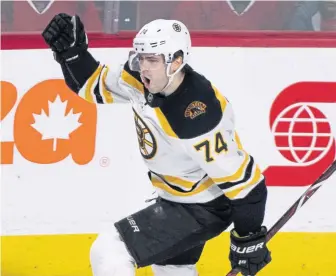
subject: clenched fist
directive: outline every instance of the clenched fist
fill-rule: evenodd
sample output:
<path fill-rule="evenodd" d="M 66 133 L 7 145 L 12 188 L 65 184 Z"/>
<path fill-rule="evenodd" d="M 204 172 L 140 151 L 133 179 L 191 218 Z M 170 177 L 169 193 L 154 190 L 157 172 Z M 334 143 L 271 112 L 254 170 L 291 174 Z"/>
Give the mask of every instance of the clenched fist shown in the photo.
<path fill-rule="evenodd" d="M 84 26 L 80 19 L 78 15 L 72 16 L 62 13 L 56 15 L 49 23 L 42 33 L 42 35 L 46 43 L 47 43 L 54 53 L 55 59 L 59 62 L 71 62 L 77 60 L 83 52 L 87 50 L 88 46 L 88 42 L 86 32 L 85 34 Z"/>

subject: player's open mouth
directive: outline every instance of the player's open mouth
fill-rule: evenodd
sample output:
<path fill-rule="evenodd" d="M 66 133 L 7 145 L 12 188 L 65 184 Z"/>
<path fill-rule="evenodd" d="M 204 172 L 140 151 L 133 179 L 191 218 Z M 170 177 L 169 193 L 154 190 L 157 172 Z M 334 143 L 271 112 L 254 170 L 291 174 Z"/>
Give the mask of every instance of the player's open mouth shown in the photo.
<path fill-rule="evenodd" d="M 148 78 L 143 76 L 141 77 L 144 84 L 147 89 L 149 88 L 151 80 Z"/>

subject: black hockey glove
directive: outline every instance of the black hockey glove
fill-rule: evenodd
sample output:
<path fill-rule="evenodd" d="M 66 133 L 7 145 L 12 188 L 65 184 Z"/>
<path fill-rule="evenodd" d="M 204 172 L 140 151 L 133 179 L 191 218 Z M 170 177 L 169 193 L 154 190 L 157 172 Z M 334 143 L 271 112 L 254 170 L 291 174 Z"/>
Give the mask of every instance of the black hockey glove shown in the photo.
<path fill-rule="evenodd" d="M 55 60 L 60 63 L 66 62 L 69 63 L 73 62 L 80 58 L 81 54 L 88 49 L 88 43 L 87 36 L 84 29 L 84 26 L 79 17 L 80 16 L 70 16 L 61 12 L 54 17 L 47 26 L 42 33 L 42 35 L 46 43 L 47 43 L 54 53 Z"/>
<path fill-rule="evenodd" d="M 232 269 L 237 268 L 241 271 L 242 275 L 249 275 L 253 276 L 271 261 L 271 254 L 266 245 L 266 237 L 267 231 L 266 227 L 262 226 L 260 231 L 256 233 L 243 237 L 239 237 L 235 230 L 232 230 L 230 234 L 231 240 L 230 253 L 229 258 L 231 263 Z"/>

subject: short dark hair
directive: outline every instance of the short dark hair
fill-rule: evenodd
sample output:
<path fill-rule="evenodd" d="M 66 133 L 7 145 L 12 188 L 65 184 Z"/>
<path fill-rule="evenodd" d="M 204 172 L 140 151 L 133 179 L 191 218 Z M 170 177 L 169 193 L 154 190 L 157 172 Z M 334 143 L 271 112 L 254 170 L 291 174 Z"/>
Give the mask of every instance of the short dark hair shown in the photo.
<path fill-rule="evenodd" d="M 184 52 L 182 50 L 178 50 L 180 51 L 175 52 L 173 56 L 173 60 L 178 59 L 176 58 L 181 57 L 183 62 L 184 57 Z M 184 66 L 181 70 L 182 73 L 185 73 L 186 71 L 186 67 Z"/>

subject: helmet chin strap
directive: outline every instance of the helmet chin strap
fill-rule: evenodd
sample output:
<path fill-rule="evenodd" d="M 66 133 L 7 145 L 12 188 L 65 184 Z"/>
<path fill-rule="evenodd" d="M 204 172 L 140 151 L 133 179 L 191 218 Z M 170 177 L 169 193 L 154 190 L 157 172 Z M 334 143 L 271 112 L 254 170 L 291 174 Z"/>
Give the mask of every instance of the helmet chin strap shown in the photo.
<path fill-rule="evenodd" d="M 181 70 L 184 66 L 184 64 L 181 65 L 173 74 L 169 74 L 171 66 L 171 63 L 169 63 L 166 69 L 166 74 L 168 78 L 168 82 L 167 83 L 160 93 L 166 96 L 166 92 L 164 90 L 170 86 L 176 74 L 181 71 Z"/>
<path fill-rule="evenodd" d="M 173 79 L 178 72 L 183 68 L 184 64 L 182 64 L 178 70 L 172 74 L 169 74 L 171 64 L 168 64 L 166 71 L 166 74 L 168 78 L 168 81 L 164 88 L 160 91 L 162 92 L 154 93 L 150 93 L 148 90 L 147 95 L 145 90 L 145 93 L 146 101 L 149 106 L 154 107 L 158 107 L 162 105 L 165 99 L 165 97 L 169 96 L 170 94 L 174 92 L 175 91 L 171 91 L 170 93 L 165 92 L 164 90 L 172 84 Z"/>

